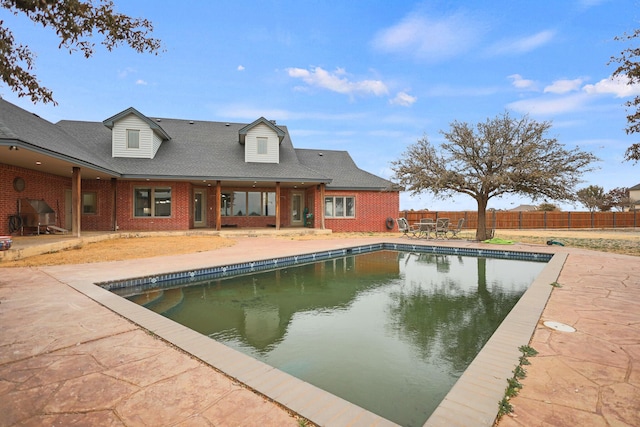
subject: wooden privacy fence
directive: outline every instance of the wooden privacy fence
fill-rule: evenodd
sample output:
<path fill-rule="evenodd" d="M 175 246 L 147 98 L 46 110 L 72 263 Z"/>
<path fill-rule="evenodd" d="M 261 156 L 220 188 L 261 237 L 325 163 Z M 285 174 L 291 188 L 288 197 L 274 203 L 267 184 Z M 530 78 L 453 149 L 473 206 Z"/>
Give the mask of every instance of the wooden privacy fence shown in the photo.
<path fill-rule="evenodd" d="M 638 211 L 624 212 L 604 212 L 536 211 L 526 212 L 520 211 L 516 212 L 508 211 L 487 211 L 487 227 L 500 229 L 571 229 L 598 228 L 602 229 L 623 228 L 632 228 L 640 226 L 640 215 Z M 476 211 L 401 211 L 398 216 L 403 217 L 411 224 L 427 218 L 435 220 L 439 218 L 450 218 L 450 224 L 455 225 L 461 217 L 465 219 L 464 229 L 477 229 L 478 216 Z"/>

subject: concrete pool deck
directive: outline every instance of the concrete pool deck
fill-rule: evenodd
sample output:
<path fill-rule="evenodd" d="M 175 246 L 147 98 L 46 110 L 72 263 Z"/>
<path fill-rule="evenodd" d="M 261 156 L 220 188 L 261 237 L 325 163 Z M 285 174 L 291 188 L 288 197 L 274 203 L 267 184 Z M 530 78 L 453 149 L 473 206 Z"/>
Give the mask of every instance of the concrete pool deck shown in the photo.
<path fill-rule="evenodd" d="M 212 340 L 174 327 L 174 323 L 97 288 L 90 283 L 243 262 L 248 259 L 284 256 L 383 241 L 405 243 L 409 240 L 395 237 L 312 240 L 291 240 L 269 237 L 240 237 L 236 246 L 196 254 L 117 262 L 33 268 L 0 268 L 0 425 L 84 424 L 93 425 L 298 425 L 298 421 L 279 402 L 321 425 L 394 425 L 385 420 L 317 390 L 278 371 L 220 347 L 208 362 Z M 532 358 L 521 394 L 512 400 L 515 415 L 502 418 L 500 426 L 640 425 L 640 258 L 568 248 L 527 245 L 512 245 L 503 249 L 557 253 L 566 256 L 557 280 L 563 287 L 553 288 L 548 303 L 530 326 L 529 335 L 535 330 L 531 344 L 540 354 Z M 430 421 L 432 425 L 472 425 L 463 410 L 454 409 L 443 402 L 441 419 Z M 417 244 L 440 245 L 496 249 L 493 245 L 461 241 L 409 241 Z M 471 410 L 482 393 L 472 377 L 464 402 Z M 575 333 L 560 332 L 541 325 L 549 319 L 576 327 Z M 207 364 L 174 347 L 187 347 Z M 225 365 L 225 370 L 235 380 L 208 366 Z M 134 324 L 112 311 L 124 311 L 123 317 L 138 316 Z M 174 336 L 173 346 L 156 337 Z M 250 383 L 260 394 L 241 384 Z M 480 368 L 490 370 L 491 361 Z"/>

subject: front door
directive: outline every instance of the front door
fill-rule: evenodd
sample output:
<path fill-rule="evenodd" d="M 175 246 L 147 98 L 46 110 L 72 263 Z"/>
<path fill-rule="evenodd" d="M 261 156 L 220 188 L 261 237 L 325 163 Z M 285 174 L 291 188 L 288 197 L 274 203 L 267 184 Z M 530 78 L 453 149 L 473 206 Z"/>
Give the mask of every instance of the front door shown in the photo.
<path fill-rule="evenodd" d="M 202 227 L 206 227 L 206 190 L 196 189 L 194 192 L 194 203 L 193 207 L 194 217 L 194 228 Z"/>
<path fill-rule="evenodd" d="M 303 226 L 303 220 L 304 200 L 303 193 L 295 192 L 292 195 L 292 200 L 291 223 L 292 226 Z"/>

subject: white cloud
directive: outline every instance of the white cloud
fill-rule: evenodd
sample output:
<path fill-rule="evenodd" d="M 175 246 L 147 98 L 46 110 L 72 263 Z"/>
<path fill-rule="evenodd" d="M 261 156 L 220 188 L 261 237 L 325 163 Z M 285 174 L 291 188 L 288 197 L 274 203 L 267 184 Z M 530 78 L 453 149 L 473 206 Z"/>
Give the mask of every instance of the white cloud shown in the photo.
<path fill-rule="evenodd" d="M 640 95 L 640 85 L 628 85 L 629 80 L 627 76 L 618 76 L 616 77 L 611 77 L 604 79 L 593 85 L 584 85 L 583 90 L 588 94 L 613 94 L 615 97 L 620 98 L 636 96 Z"/>
<path fill-rule="evenodd" d="M 479 38 L 478 26 L 461 14 L 454 15 L 440 19 L 435 19 L 419 14 L 411 14 L 398 23 L 379 32 L 375 37 L 372 43 L 375 49 L 389 53 L 397 53 L 412 56 L 422 59 L 435 61 L 453 57 L 468 50 Z"/>
<path fill-rule="evenodd" d="M 237 70 L 237 71 L 241 71 L 245 70 L 245 67 L 242 65 L 238 65 Z"/>
<path fill-rule="evenodd" d="M 137 79 L 139 80 L 136 80 L 135 84 L 138 85 L 147 85 L 147 82 L 141 79 Z"/>
<path fill-rule="evenodd" d="M 513 74 L 506 77 L 512 80 L 512 85 L 518 89 L 523 90 L 537 90 L 537 86 L 535 81 L 523 78 L 520 74 Z"/>
<path fill-rule="evenodd" d="M 432 87 L 425 93 L 431 97 L 479 97 L 492 95 L 498 93 L 501 89 L 497 87 L 469 87 L 455 86 L 440 84 Z"/>
<path fill-rule="evenodd" d="M 118 77 L 122 79 L 127 77 L 129 74 L 134 73 L 137 71 L 133 68 L 129 67 L 126 68 L 121 70 L 118 70 L 117 75 L 118 73 Z"/>
<path fill-rule="evenodd" d="M 405 92 L 399 92 L 395 97 L 389 101 L 392 105 L 398 105 L 407 107 L 412 105 L 413 104 L 417 101 L 417 97 L 412 96 L 408 94 Z"/>
<path fill-rule="evenodd" d="M 578 90 L 580 89 L 580 87 L 584 80 L 579 78 L 577 79 L 569 80 L 565 79 L 557 80 L 550 85 L 544 88 L 544 93 L 549 93 L 562 94 Z"/>
<path fill-rule="evenodd" d="M 490 54 L 496 55 L 509 54 L 520 54 L 529 52 L 551 42 L 555 36 L 556 32 L 552 30 L 545 30 L 529 36 L 511 40 L 506 40 L 496 43 L 489 50 Z"/>
<path fill-rule="evenodd" d="M 579 110 L 587 101 L 587 95 L 580 93 L 556 98 L 540 97 L 513 102 L 507 105 L 507 108 L 523 114 L 542 115 L 550 115 L 564 113 Z"/>
<path fill-rule="evenodd" d="M 342 94 L 354 95 L 357 94 L 372 94 L 378 96 L 386 95 L 389 92 L 387 87 L 381 80 L 371 80 L 351 81 L 346 77 L 346 72 L 343 68 L 338 68 L 332 73 L 325 70 L 320 67 L 316 67 L 309 70 L 298 68 L 287 68 L 288 76 L 301 79 L 310 86 L 318 87 Z"/>

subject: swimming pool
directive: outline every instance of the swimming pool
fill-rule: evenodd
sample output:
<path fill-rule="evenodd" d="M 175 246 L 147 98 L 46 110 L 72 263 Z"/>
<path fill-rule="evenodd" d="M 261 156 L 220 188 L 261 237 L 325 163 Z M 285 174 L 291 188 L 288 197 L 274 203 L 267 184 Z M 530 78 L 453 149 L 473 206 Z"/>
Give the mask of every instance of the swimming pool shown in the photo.
<path fill-rule="evenodd" d="M 544 265 L 536 261 L 547 261 L 548 257 L 500 252 L 509 260 L 423 252 L 373 252 L 361 258 L 351 255 L 329 258 L 318 264 L 290 265 L 277 271 L 223 280 L 218 276 L 190 288 L 174 288 L 175 283 L 146 278 L 146 283 L 137 285 L 149 307 L 219 341 L 330 391 L 402 425 L 421 425 L 441 400 Z M 214 322 L 197 313 L 189 304 L 223 314 Z M 195 280 L 197 276 L 187 271 L 184 278 L 177 277 L 174 281 Z M 449 300 L 457 301 L 461 306 L 453 309 Z M 380 374 L 380 366 L 389 367 L 389 371 Z M 218 274 L 229 275 L 233 267 Z M 163 290 L 154 289 L 160 284 L 166 285 Z M 391 389 L 397 389 L 395 397 L 389 394 Z M 132 293 L 126 287 L 120 294 Z M 244 269 L 261 268 L 255 264 Z M 318 272 L 320 280 L 311 280 Z M 506 277 L 496 278 L 501 271 Z M 285 302 L 276 303 L 276 296 Z M 327 359 L 319 360 L 324 352 Z M 277 296 L 267 295 L 274 290 Z"/>

